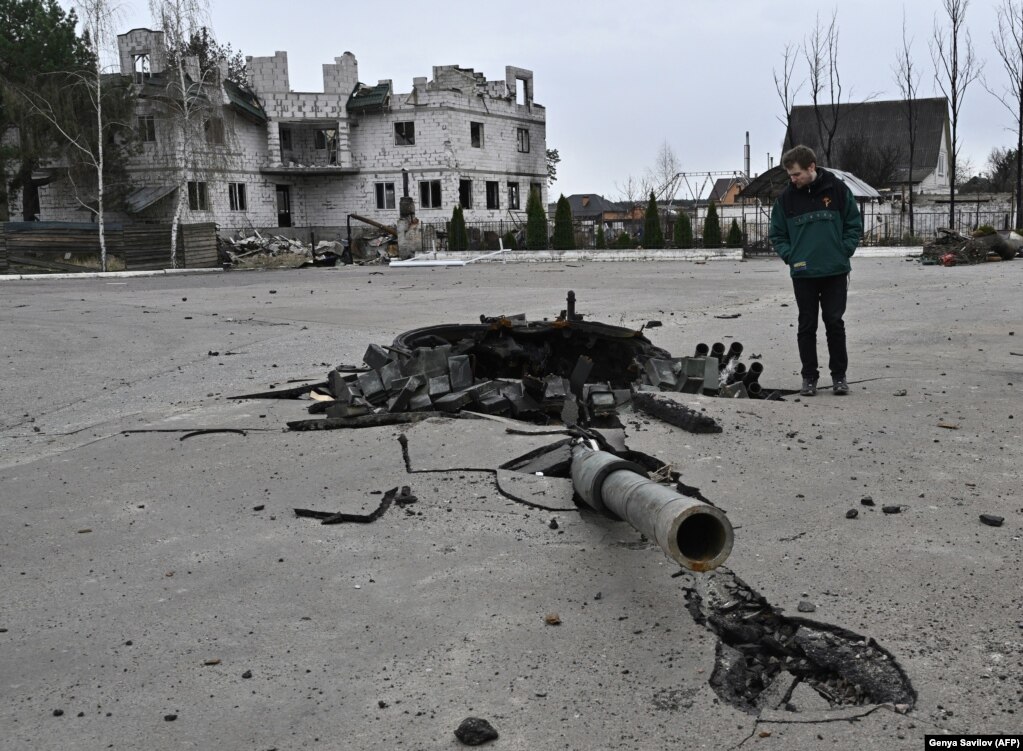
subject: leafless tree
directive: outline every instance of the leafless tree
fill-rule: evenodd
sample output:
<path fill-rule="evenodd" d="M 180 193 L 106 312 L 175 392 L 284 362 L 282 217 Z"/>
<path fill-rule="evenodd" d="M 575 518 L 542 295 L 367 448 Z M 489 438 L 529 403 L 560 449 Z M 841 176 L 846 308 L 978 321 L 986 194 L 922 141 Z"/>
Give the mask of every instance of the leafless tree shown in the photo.
<path fill-rule="evenodd" d="M 658 200 L 662 199 L 672 202 L 677 194 L 681 180 L 681 163 L 670 144 L 665 140 L 661 145 L 658 150 L 654 165 L 649 172 L 648 181 Z"/>
<path fill-rule="evenodd" d="M 875 188 L 879 188 L 891 184 L 896 178 L 899 166 L 903 159 L 902 149 L 897 144 L 883 144 L 877 145 L 863 133 L 851 133 L 844 136 L 835 146 L 837 163 L 841 164 L 841 169 L 851 172 Z"/>
<path fill-rule="evenodd" d="M 815 18 L 815 25 L 804 45 L 803 51 L 808 67 L 808 80 L 819 142 L 827 165 L 832 163 L 832 144 L 839 125 L 839 114 L 842 95 L 842 87 L 840 73 L 838 67 L 838 30 L 836 9 L 826 27 L 822 24 L 819 14 Z"/>
<path fill-rule="evenodd" d="M 914 214 L 914 162 L 915 158 L 919 115 L 915 103 L 920 77 L 911 54 L 912 40 L 907 38 L 907 27 L 904 9 L 903 12 L 902 37 L 902 48 L 898 51 L 893 69 L 903 102 L 908 149 L 908 170 L 907 181 L 909 194 L 908 198 L 909 232 L 911 236 L 915 236 Z"/>
<path fill-rule="evenodd" d="M 795 103 L 795 99 L 805 83 L 805 80 L 797 84 L 792 83 L 797 59 L 798 48 L 791 43 L 787 43 L 783 51 L 783 63 L 780 75 L 777 69 L 772 70 L 777 95 L 783 108 L 784 118 L 777 118 L 785 127 L 785 132 L 783 144 L 783 150 L 793 147 L 790 137 L 790 118 L 792 109 Z"/>
<path fill-rule="evenodd" d="M 994 46 L 1001 61 L 1007 80 L 1001 92 L 994 91 L 985 84 L 985 88 L 1002 103 L 1012 117 L 1015 124 L 1016 136 L 1014 193 L 1016 210 L 1016 225 L 1020 224 L 1023 213 L 1023 0 L 1003 0 L 997 10 L 998 20 L 998 31 L 992 34 Z"/>
<path fill-rule="evenodd" d="M 204 87 L 213 80 L 217 73 L 213 68 L 202 69 L 197 65 L 189 65 L 194 59 L 183 54 L 192 38 L 208 25 L 209 8 L 205 0 L 149 0 L 150 12 L 164 33 L 168 55 L 168 90 L 163 102 L 176 135 L 174 150 L 177 197 L 172 221 L 170 258 L 172 267 L 176 266 L 177 239 L 182 215 L 189 199 L 188 193 L 189 181 L 195 179 L 207 165 L 209 153 L 205 131 L 210 113 L 210 100 L 202 94 Z"/>
<path fill-rule="evenodd" d="M 930 50 L 934 64 L 936 85 L 950 103 L 951 151 L 949 169 L 950 184 L 949 193 L 949 225 L 954 228 L 956 186 L 958 175 L 958 155 L 959 151 L 958 126 L 959 117 L 967 88 L 980 75 L 981 63 L 975 58 L 972 40 L 964 20 L 970 0 L 941 0 L 948 26 L 941 26 L 936 15 Z"/>
<path fill-rule="evenodd" d="M 630 174 L 623 184 L 615 183 L 615 187 L 618 193 L 618 201 L 626 205 L 630 211 L 639 205 L 645 204 L 646 198 L 652 189 L 649 179 L 645 177 L 637 179 Z"/>

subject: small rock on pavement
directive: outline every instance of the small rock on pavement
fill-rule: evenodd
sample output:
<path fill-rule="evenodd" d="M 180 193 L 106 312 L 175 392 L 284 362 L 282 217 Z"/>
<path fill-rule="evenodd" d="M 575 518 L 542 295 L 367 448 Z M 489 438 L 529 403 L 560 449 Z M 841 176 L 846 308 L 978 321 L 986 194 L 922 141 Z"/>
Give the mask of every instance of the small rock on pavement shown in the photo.
<path fill-rule="evenodd" d="M 549 523 L 549 528 L 553 530 L 557 530 L 559 527 L 559 525 L 556 519 L 552 518 Z"/>
<path fill-rule="evenodd" d="M 882 507 L 883 513 L 888 514 L 897 514 L 901 513 L 902 507 L 898 505 L 886 505 Z"/>
<path fill-rule="evenodd" d="M 845 515 L 847 519 L 854 519 L 858 517 L 858 510 L 854 508 L 847 511 Z"/>
<path fill-rule="evenodd" d="M 562 622 L 559 615 L 556 613 L 549 613 L 544 617 L 545 622 L 549 625 L 556 626 L 561 624 Z"/>
<path fill-rule="evenodd" d="M 865 506 L 869 506 L 871 507 L 875 505 L 873 498 L 870 496 L 865 496 L 861 498 L 861 504 Z"/>
<path fill-rule="evenodd" d="M 986 513 L 980 515 L 980 521 L 984 524 L 989 526 L 998 527 L 1002 526 L 1005 517 Z"/>
<path fill-rule="evenodd" d="M 469 717 L 462 722 L 454 732 L 459 741 L 466 745 L 477 746 L 487 742 L 498 738 L 498 731 L 486 720 L 481 718 Z"/>
<path fill-rule="evenodd" d="M 799 602 L 797 608 L 798 612 L 806 613 L 815 612 L 817 607 L 812 603 L 804 600 Z"/>

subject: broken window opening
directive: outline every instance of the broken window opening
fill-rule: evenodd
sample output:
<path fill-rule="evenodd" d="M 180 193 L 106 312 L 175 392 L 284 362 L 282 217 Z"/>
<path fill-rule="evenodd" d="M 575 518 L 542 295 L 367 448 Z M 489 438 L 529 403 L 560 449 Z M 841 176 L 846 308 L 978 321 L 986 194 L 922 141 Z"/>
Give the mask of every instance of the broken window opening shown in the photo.
<path fill-rule="evenodd" d="M 508 208 L 514 210 L 520 210 L 520 203 L 519 182 L 508 182 L 507 186 L 508 192 Z"/>
<path fill-rule="evenodd" d="M 155 117 L 152 115 L 142 115 L 137 117 L 137 129 L 138 137 L 141 142 L 156 142 L 155 127 Z"/>
<path fill-rule="evenodd" d="M 459 182 L 459 204 L 464 209 L 472 209 L 472 181 L 467 179 L 461 179 Z"/>
<path fill-rule="evenodd" d="M 526 94 L 526 83 L 524 79 L 516 78 L 515 85 L 515 100 L 517 105 L 524 105 L 527 103 Z"/>
<path fill-rule="evenodd" d="M 441 208 L 441 180 L 429 180 L 427 181 L 420 181 L 420 204 L 421 208 Z"/>
<path fill-rule="evenodd" d="M 530 153 L 530 141 L 528 128 L 517 128 L 517 144 L 518 152 L 523 153 Z"/>
<path fill-rule="evenodd" d="M 214 145 L 223 145 L 225 132 L 223 119 L 218 117 L 210 117 L 204 123 L 204 127 L 207 143 Z"/>
<path fill-rule="evenodd" d="M 133 63 L 134 79 L 135 83 L 139 84 L 143 83 L 151 77 L 151 59 L 149 53 L 136 54 L 132 56 Z"/>
<path fill-rule="evenodd" d="M 530 182 L 530 191 L 531 193 L 535 192 L 542 205 L 543 199 L 542 184 L 538 182 Z"/>
<path fill-rule="evenodd" d="M 190 181 L 188 184 L 188 195 L 189 209 L 193 211 L 209 211 L 208 204 L 207 182 L 202 182 Z"/>
<path fill-rule="evenodd" d="M 279 129 L 280 148 L 282 153 L 286 151 L 292 151 L 293 147 L 292 142 L 292 132 L 290 128 L 281 126 Z"/>
<path fill-rule="evenodd" d="M 395 209 L 395 184 L 392 182 L 379 182 L 375 184 L 376 200 L 376 209 Z"/>
<path fill-rule="evenodd" d="M 415 145 L 415 131 L 414 122 L 409 121 L 397 122 L 394 125 L 394 145 L 405 146 Z"/>
<path fill-rule="evenodd" d="M 500 209 L 499 201 L 500 187 L 499 182 L 495 181 L 486 181 L 486 193 L 487 209 L 496 210 Z"/>
<path fill-rule="evenodd" d="M 247 208 L 246 193 L 246 187 L 244 183 L 229 183 L 229 198 L 230 210 L 235 211 L 245 211 Z"/>
<path fill-rule="evenodd" d="M 477 122 L 470 122 L 470 136 L 471 146 L 474 148 L 482 148 L 484 143 L 484 127 L 483 123 Z"/>
<path fill-rule="evenodd" d="M 318 129 L 314 135 L 314 146 L 316 150 L 327 150 L 326 159 L 327 163 L 332 165 L 337 164 L 337 133 L 336 129 Z"/>

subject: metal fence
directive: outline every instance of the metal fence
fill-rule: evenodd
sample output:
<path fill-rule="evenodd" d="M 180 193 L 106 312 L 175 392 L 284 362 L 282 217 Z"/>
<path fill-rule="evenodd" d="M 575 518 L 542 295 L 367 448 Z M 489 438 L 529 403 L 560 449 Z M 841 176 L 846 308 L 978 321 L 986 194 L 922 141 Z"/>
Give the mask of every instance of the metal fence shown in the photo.
<path fill-rule="evenodd" d="M 878 246 L 920 245 L 934 237 L 938 229 L 949 227 L 949 210 L 914 211 L 912 235 L 908 211 L 894 211 L 887 205 L 867 204 L 861 210 L 864 229 L 861 246 Z M 722 237 L 726 237 L 733 218 L 742 231 L 742 246 L 748 255 L 773 253 L 768 240 L 771 208 L 758 206 L 720 207 L 719 215 Z M 525 223 L 510 221 L 466 222 L 469 245 L 468 250 L 484 252 L 506 248 L 525 249 Z M 967 234 L 982 225 L 989 225 L 997 229 L 1012 229 L 1014 218 L 1010 209 L 992 207 L 965 199 L 956 204 L 954 229 Z M 605 227 L 605 243 L 612 248 L 621 232 L 628 232 L 633 247 L 643 246 L 643 220 L 633 220 L 614 223 Z M 422 251 L 449 250 L 449 224 L 445 223 L 423 224 Z M 597 244 L 597 224 L 592 222 L 574 222 L 575 249 L 594 250 Z M 694 247 L 703 248 L 702 230 L 707 211 L 702 206 L 695 216 L 689 213 L 694 235 Z M 661 217 L 664 247 L 674 248 L 675 216 L 666 214 Z M 548 246 L 553 235 L 553 222 L 547 222 Z"/>

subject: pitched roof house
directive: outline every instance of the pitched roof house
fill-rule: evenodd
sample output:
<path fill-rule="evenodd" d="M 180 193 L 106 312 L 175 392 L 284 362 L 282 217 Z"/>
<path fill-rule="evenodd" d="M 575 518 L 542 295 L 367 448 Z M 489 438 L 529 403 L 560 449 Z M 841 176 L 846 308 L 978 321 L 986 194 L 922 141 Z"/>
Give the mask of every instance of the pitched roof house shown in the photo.
<path fill-rule="evenodd" d="M 792 107 L 784 143 L 785 150 L 796 144 L 804 144 L 815 151 L 822 166 L 831 166 L 854 173 L 878 189 L 902 190 L 910 181 L 910 159 L 907 99 L 840 104 L 837 108 L 837 123 L 831 146 L 831 164 L 828 163 L 822 139 L 827 140 L 827 131 L 833 123 L 830 107 L 821 107 L 822 121 L 819 125 L 813 105 Z M 949 188 L 949 156 L 952 150 L 947 100 L 943 97 L 912 99 L 916 130 L 912 169 L 912 183 L 917 193 L 946 193 Z"/>
<path fill-rule="evenodd" d="M 742 190 L 749 182 L 749 178 L 743 175 L 734 175 L 736 176 L 718 178 L 715 182 L 707 199 L 708 202 L 713 202 L 718 205 L 732 205 L 740 202 L 739 195 Z"/>

